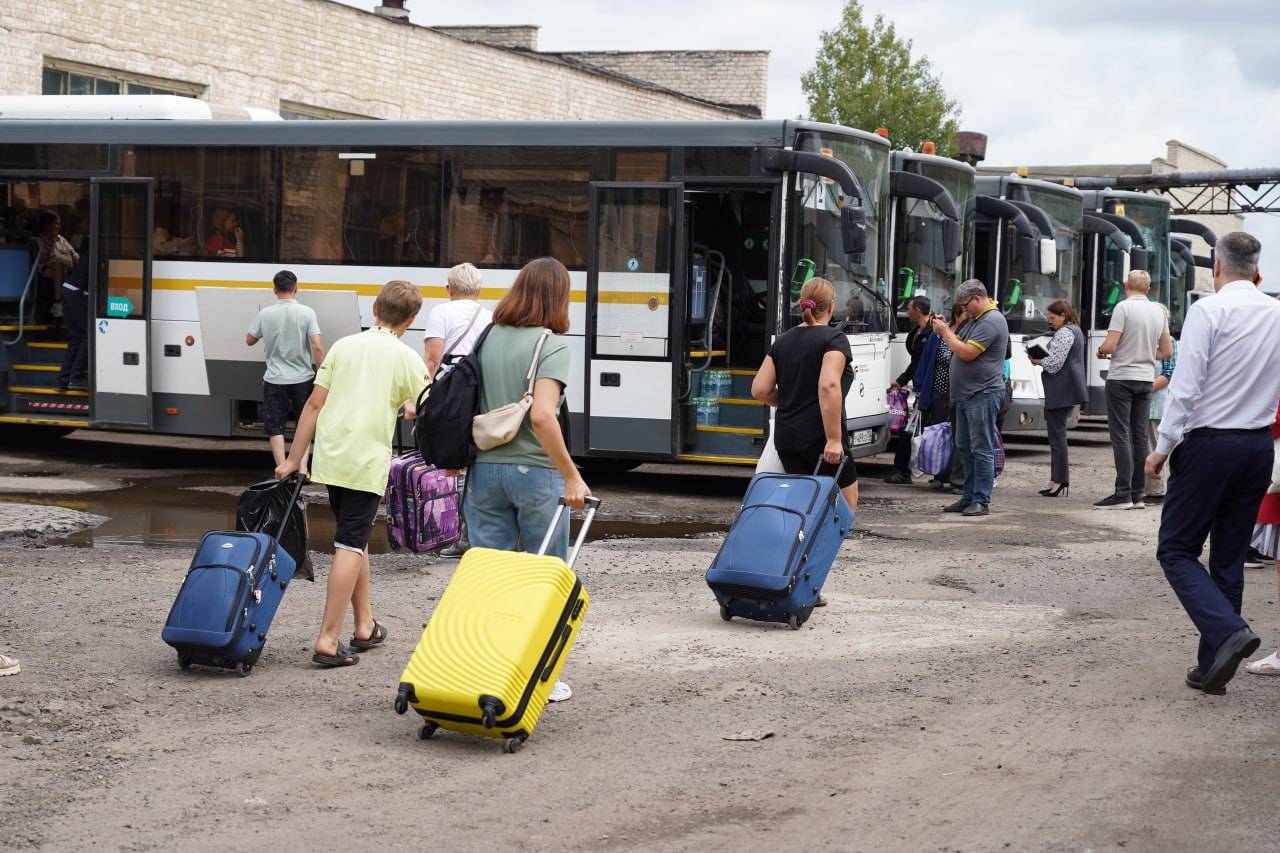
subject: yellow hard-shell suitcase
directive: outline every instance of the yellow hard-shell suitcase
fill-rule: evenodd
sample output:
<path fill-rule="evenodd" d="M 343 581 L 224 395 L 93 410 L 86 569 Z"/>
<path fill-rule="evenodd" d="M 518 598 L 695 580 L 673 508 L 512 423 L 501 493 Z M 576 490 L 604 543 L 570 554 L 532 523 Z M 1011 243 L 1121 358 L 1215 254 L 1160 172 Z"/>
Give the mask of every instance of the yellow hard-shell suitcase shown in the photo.
<path fill-rule="evenodd" d="M 505 752 L 514 752 L 532 734 L 581 627 L 590 597 L 571 568 L 583 543 L 600 501 L 589 497 L 586 515 L 567 562 L 544 553 L 566 507 L 562 499 L 546 537 L 536 554 L 473 547 L 467 551 L 441 597 L 400 680 L 395 708 L 402 715 L 411 707 L 425 720 L 418 737 L 428 739 L 440 728 L 503 739 Z"/>

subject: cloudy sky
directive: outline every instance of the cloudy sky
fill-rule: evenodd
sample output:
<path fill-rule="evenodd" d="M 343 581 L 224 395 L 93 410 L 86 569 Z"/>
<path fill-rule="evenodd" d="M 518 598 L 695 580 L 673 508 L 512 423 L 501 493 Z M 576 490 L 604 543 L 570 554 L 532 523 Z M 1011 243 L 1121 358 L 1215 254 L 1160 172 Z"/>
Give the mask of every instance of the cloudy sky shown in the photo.
<path fill-rule="evenodd" d="M 988 133 L 990 164 L 1125 162 L 1138 164 L 1164 154 L 1166 141 L 1173 137 L 1218 155 L 1233 167 L 1280 166 L 1280 63 L 1274 56 L 1280 39 L 1280 9 L 1273 0 L 1235 0 L 1228 4 L 1186 0 L 1073 0 L 1053 3 L 1018 0 L 985 0 L 977 5 L 946 0 L 863 0 L 868 19 L 880 11 L 932 61 L 947 90 L 962 106 L 961 128 Z M 843 0 L 659 0 L 630 4 L 567 0 L 490 0 L 484 3 L 446 5 L 426 0 L 407 0 L 414 21 L 424 24 L 539 24 L 541 50 L 740 48 L 770 50 L 769 117 L 794 117 L 807 111 L 799 77 L 812 66 L 820 32 L 839 23 Z M 1247 225 L 1264 240 L 1264 269 L 1270 288 L 1280 287 L 1280 216 L 1253 215 Z M 349 0 L 354 5 L 371 8 L 377 0 Z"/>

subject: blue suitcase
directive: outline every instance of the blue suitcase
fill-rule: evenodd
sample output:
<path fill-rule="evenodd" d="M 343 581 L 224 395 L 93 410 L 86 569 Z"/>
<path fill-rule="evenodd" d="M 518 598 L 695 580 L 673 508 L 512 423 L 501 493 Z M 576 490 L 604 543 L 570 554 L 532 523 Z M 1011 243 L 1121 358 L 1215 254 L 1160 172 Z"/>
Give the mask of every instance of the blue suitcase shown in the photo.
<path fill-rule="evenodd" d="M 810 616 L 835 557 L 855 518 L 833 477 L 758 474 L 750 482 L 742 506 L 705 578 L 719 602 L 721 617 L 727 621 L 736 616 L 762 621 L 785 622 L 797 630 Z"/>
<path fill-rule="evenodd" d="M 225 531 L 208 532 L 202 539 L 162 631 L 162 639 L 177 650 L 179 666 L 184 670 L 195 664 L 239 670 L 243 676 L 249 673 L 263 650 L 273 618 L 296 571 L 296 563 L 285 549 L 277 545 L 281 530 L 272 535 L 261 532 Z M 291 499 L 295 504 L 306 478 L 298 475 Z"/>

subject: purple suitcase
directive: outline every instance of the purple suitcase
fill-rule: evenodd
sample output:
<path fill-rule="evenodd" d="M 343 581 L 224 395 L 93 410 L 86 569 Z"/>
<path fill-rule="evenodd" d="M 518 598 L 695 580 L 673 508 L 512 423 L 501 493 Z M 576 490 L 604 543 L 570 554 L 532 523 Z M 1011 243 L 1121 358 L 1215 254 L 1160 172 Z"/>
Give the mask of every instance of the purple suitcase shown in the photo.
<path fill-rule="evenodd" d="M 457 478 L 426 463 L 419 453 L 414 452 L 393 457 L 385 499 L 388 518 L 388 533 L 391 546 L 396 549 L 404 548 L 414 553 L 424 553 L 451 545 L 461 539 L 461 520 Z"/>

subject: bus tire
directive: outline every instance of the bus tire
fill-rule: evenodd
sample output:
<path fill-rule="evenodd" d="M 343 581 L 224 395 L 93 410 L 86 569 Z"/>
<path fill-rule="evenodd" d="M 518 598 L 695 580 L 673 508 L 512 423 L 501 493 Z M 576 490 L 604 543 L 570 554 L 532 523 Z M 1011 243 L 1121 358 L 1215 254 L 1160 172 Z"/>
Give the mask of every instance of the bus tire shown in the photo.
<path fill-rule="evenodd" d="M 598 459 L 589 458 L 576 460 L 578 466 L 584 474 L 589 475 L 611 476 L 630 472 L 644 463 L 639 460 Z"/>

